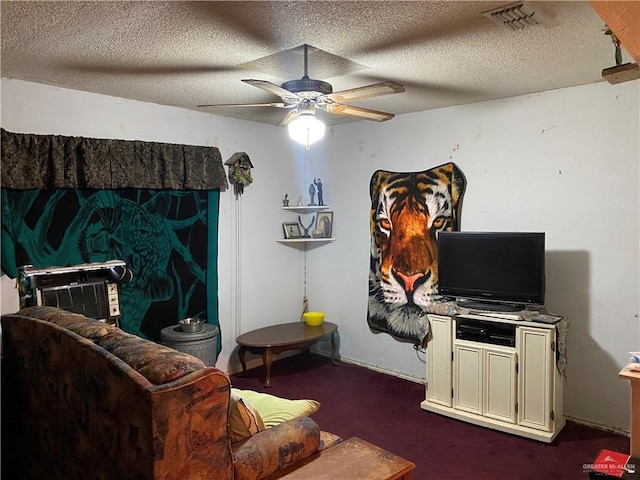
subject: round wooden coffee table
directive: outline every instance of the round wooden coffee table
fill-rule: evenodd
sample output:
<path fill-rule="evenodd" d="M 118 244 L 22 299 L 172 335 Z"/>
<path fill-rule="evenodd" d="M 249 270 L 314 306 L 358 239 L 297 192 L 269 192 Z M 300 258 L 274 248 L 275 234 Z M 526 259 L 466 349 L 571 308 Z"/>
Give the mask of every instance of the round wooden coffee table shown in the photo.
<path fill-rule="evenodd" d="M 245 333 L 237 337 L 236 341 L 240 346 L 238 353 L 242 368 L 242 374 L 246 373 L 245 351 L 262 355 L 266 371 L 264 387 L 271 387 L 270 377 L 273 355 L 290 350 L 307 350 L 320 339 L 325 336 L 331 334 L 331 360 L 333 364 L 338 365 L 335 359 L 336 345 L 334 336 L 338 328 L 334 323 L 324 322 L 319 326 L 309 326 L 303 321 L 268 326 Z"/>

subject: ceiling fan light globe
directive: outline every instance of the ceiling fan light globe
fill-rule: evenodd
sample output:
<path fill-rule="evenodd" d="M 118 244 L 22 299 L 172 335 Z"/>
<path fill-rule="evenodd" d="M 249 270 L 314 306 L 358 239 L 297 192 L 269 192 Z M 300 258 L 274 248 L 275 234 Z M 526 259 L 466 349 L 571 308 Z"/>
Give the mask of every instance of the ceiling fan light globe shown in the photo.
<path fill-rule="evenodd" d="M 315 116 L 307 114 L 301 114 L 287 125 L 290 138 L 299 143 L 306 146 L 309 150 L 310 145 L 324 137 L 326 127 L 323 122 L 317 119 Z"/>

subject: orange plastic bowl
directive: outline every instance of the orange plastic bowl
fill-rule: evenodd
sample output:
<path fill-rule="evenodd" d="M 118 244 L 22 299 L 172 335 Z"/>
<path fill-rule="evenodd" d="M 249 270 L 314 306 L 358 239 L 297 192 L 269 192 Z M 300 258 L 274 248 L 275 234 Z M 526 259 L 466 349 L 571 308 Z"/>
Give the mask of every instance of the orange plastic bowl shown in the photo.
<path fill-rule="evenodd" d="M 303 316 L 307 325 L 312 326 L 319 326 L 324 322 L 325 312 L 304 312 Z"/>

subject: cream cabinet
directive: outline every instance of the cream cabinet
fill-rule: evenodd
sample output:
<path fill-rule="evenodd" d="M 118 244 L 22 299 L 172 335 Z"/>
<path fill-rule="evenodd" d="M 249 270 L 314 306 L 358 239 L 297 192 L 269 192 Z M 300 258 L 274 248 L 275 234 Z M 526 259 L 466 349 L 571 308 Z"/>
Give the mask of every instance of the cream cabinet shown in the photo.
<path fill-rule="evenodd" d="M 477 414 L 482 414 L 483 379 L 483 370 L 482 347 L 477 345 L 464 343 L 455 341 L 453 351 L 453 389 L 452 393 L 453 399 L 453 405 L 455 409 Z"/>
<path fill-rule="evenodd" d="M 451 357 L 452 353 L 453 323 L 450 317 L 446 317 L 433 315 L 429 315 L 430 327 L 429 339 L 427 351 L 427 376 L 430 388 L 427 389 L 427 401 L 433 404 L 452 407 L 452 361 L 442 361 Z"/>
<path fill-rule="evenodd" d="M 427 344 L 427 376 L 426 399 L 420 404 L 423 409 L 475 424 L 550 443 L 563 427 L 565 422 L 562 412 L 563 379 L 555 364 L 556 326 L 534 322 L 491 318 L 484 316 L 464 315 L 453 317 L 429 315 L 431 329 Z M 510 324 L 509 330 L 512 339 L 496 335 L 502 344 L 493 344 L 491 340 L 470 339 L 461 334 L 460 324 L 478 319 L 482 325 Z"/>
<path fill-rule="evenodd" d="M 518 420 L 520 425 L 544 431 L 551 431 L 555 414 L 554 403 L 554 377 L 555 344 L 552 330 L 524 327 L 520 327 L 518 331 L 518 338 L 522 368 L 519 378 L 519 388 L 521 405 L 519 409 Z"/>
<path fill-rule="evenodd" d="M 453 359 L 454 370 L 453 381 L 453 406 L 458 410 L 512 423 L 516 422 L 516 371 L 517 365 L 515 348 L 495 346 L 485 346 L 475 342 L 463 341 L 454 340 Z"/>
<path fill-rule="evenodd" d="M 517 357 L 515 349 L 497 347 L 483 348 L 483 384 L 484 388 L 483 399 L 483 415 L 488 418 L 504 421 L 512 424 L 516 422 L 517 396 Z"/>

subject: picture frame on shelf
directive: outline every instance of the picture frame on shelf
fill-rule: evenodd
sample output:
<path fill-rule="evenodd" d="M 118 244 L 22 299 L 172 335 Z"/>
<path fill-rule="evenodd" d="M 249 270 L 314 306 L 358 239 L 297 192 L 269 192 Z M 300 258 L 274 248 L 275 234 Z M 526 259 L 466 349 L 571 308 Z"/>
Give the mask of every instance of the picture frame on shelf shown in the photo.
<path fill-rule="evenodd" d="M 283 226 L 284 236 L 285 239 L 297 239 L 302 238 L 302 236 L 299 224 L 296 222 L 283 222 Z"/>
<path fill-rule="evenodd" d="M 321 238 L 332 238 L 333 216 L 333 211 L 323 211 L 317 213 L 316 218 L 316 226 L 315 230 L 319 232 Z"/>

